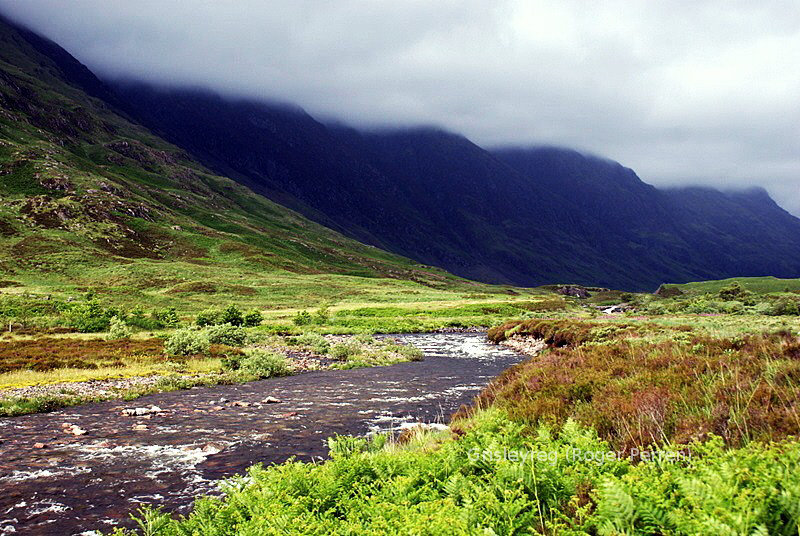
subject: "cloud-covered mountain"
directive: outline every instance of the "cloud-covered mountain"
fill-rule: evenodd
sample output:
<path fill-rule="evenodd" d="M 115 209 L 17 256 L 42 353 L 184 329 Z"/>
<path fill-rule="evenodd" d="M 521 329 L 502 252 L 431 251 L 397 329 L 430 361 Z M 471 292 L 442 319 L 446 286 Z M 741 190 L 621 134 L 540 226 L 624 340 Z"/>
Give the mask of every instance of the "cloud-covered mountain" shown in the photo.
<path fill-rule="evenodd" d="M 561 148 L 483 149 L 462 136 L 433 128 L 362 131 L 344 126 L 322 124 L 299 108 L 249 100 L 227 99 L 206 90 L 168 89 L 128 82 L 114 88 L 132 115 L 220 172 L 228 174 L 266 196 L 353 237 L 466 277 L 485 281 L 532 285 L 557 282 L 574 282 L 630 289 L 653 289 L 661 283 L 746 275 L 797 276 L 800 272 L 800 221 L 776 205 L 762 189 L 727 193 L 705 188 L 656 189 L 640 180 L 635 172 L 617 163 Z"/>

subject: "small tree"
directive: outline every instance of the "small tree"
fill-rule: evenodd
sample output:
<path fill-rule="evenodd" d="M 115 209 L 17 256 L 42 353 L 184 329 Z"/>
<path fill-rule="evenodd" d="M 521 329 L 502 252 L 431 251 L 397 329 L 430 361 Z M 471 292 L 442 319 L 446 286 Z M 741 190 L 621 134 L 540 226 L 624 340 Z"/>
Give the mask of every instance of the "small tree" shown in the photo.
<path fill-rule="evenodd" d="M 311 324 L 313 320 L 311 314 L 307 311 L 304 310 L 297 313 L 293 319 L 293 323 L 298 326 L 302 326 Z"/>
<path fill-rule="evenodd" d="M 110 320 L 109 332 L 106 338 L 110 340 L 126 339 L 131 336 L 132 332 L 129 326 L 121 319 L 117 316 L 113 316 Z"/>
<path fill-rule="evenodd" d="M 165 327 L 177 327 L 180 321 L 175 308 L 171 306 L 170 308 L 160 311 L 154 313 L 153 316 Z"/>
<path fill-rule="evenodd" d="M 225 324 L 230 324 L 234 326 L 240 326 L 244 323 L 244 319 L 243 315 L 241 311 L 235 304 L 231 304 L 223 311 L 220 317 L 220 323 Z"/>
<path fill-rule="evenodd" d="M 263 315 L 257 310 L 252 310 L 244 315 L 243 322 L 244 327 L 252 327 L 260 325 L 263 321 Z"/>
<path fill-rule="evenodd" d="M 730 285 L 721 289 L 718 294 L 721 299 L 727 301 L 740 300 L 745 297 L 750 293 L 744 289 L 738 281 L 735 281 Z"/>

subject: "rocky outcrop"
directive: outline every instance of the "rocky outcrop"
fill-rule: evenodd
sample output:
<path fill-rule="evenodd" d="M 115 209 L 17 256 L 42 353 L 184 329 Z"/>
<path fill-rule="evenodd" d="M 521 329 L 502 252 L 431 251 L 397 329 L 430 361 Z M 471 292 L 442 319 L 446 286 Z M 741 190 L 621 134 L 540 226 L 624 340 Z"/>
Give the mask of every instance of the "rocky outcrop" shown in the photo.
<path fill-rule="evenodd" d="M 559 294 L 567 296 L 575 297 L 581 299 L 585 299 L 591 297 L 591 295 L 588 290 L 584 287 L 580 286 L 568 285 L 557 287 L 556 292 Z"/>

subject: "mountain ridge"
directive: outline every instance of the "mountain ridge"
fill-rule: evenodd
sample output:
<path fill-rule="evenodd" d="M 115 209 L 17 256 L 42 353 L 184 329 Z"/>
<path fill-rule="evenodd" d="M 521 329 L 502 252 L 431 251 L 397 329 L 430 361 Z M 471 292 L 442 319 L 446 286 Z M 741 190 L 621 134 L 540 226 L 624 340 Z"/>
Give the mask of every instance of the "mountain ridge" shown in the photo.
<path fill-rule="evenodd" d="M 178 88 L 160 89 L 143 83 L 114 85 L 132 113 L 174 142 L 222 161 L 250 187 L 352 237 L 472 279 L 529 286 L 567 281 L 638 290 L 654 290 L 659 284 L 738 275 L 776 275 L 786 277 L 800 274 L 800 221 L 773 204 L 754 202 L 764 191 L 727 193 L 703 188 L 659 189 L 642 181 L 634 171 L 613 160 L 555 147 L 486 150 L 459 134 L 431 126 L 361 130 L 339 123 L 322 124 L 304 111 L 301 116 L 323 134 L 311 137 L 286 122 L 267 133 L 242 119 L 241 102 L 214 95 L 215 116 L 203 117 L 209 93 L 199 97 Z M 739 229 L 742 240 L 724 239 L 725 250 L 715 246 L 718 236 L 728 236 L 737 225 L 725 215 L 697 206 L 698 195 L 745 219 L 755 219 L 756 229 Z M 270 104 L 249 101 L 247 107 L 270 123 L 275 112 Z M 281 155 L 272 148 L 284 138 L 293 139 L 296 155 Z M 231 136 L 240 141 L 223 155 L 213 136 Z M 313 197 L 317 189 L 348 192 L 346 200 Z M 315 161 L 315 168 L 294 165 L 300 155 Z M 216 130 L 221 119 L 230 122 L 226 129 Z M 792 239 L 773 238 L 787 233 Z"/>

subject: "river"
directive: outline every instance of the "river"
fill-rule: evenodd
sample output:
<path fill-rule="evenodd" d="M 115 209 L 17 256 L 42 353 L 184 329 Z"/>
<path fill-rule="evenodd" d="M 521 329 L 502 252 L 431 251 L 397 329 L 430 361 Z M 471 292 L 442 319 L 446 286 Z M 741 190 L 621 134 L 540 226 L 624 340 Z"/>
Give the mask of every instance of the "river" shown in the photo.
<path fill-rule="evenodd" d="M 489 344 L 483 334 L 452 334 L 410 334 L 397 337 L 424 350 L 424 361 L 352 370 L 325 370 L 231 386 L 216 386 L 149 395 L 130 402 L 117 400 L 83 405 L 48 413 L 0 419 L 0 533 L 63 535 L 110 531 L 116 525 L 130 526 L 129 513 L 146 504 L 163 505 L 169 512 L 186 513 L 196 496 L 217 492 L 219 480 L 244 471 L 249 465 L 280 463 L 292 457 L 306 461 L 326 456 L 325 438 L 335 434 L 364 434 L 401 427 L 405 422 L 446 423 L 450 415 L 477 394 L 495 376 L 524 357 L 504 347 Z M 139 416 L 123 415 L 125 408 L 158 406 L 162 412 Z M 85 434 L 77 436 L 68 432 L 78 426 Z M 264 402 L 268 396 L 278 399 L 278 403 Z"/>

